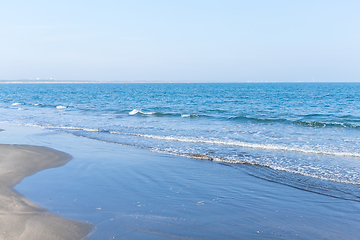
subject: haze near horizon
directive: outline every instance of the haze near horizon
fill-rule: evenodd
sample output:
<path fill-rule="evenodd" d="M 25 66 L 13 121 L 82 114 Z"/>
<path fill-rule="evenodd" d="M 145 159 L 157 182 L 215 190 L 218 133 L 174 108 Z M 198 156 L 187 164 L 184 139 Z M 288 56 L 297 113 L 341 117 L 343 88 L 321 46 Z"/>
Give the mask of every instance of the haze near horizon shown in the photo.
<path fill-rule="evenodd" d="M 36 79 L 90 81 L 153 82 L 292 82 L 360 82 L 360 45 L 360 33 L 358 29 L 360 21 L 360 1 L 287 1 L 283 0 L 265 1 L 258 0 L 252 1 L 167 1 L 163 0 L 147 1 L 140 0 L 130 1 L 69 1 L 53 2 L 37 0 L 31 2 L 25 1 L 1 2 L 0 15 L 0 80 Z"/>

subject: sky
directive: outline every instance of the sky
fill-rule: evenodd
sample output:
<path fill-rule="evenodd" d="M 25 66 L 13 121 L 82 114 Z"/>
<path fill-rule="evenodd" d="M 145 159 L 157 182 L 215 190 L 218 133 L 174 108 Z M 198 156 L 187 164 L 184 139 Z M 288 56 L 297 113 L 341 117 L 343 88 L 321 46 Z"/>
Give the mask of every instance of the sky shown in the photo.
<path fill-rule="evenodd" d="M 310 82 L 360 82 L 360 1 L 356 0 L 220 0 L 181 0 L 81 1 L 76 0 L 48 1 L 34 0 L 30 1 L 8 0 L 0 0 L 0 80 L 39 79 L 86 81 L 153 82 Z"/>

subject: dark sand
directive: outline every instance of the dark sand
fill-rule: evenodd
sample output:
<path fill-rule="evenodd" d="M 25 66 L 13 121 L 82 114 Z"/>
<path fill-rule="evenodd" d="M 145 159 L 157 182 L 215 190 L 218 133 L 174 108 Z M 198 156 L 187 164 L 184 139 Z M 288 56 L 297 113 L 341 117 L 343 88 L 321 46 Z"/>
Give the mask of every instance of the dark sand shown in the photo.
<path fill-rule="evenodd" d="M 24 145 L 6 145 L 0 144 L 0 239 L 8 240 L 12 239 L 27 240 L 53 240 L 69 239 L 73 240 L 84 239 L 89 233 L 93 227 L 92 225 L 84 222 L 70 220 L 55 214 L 49 212 L 45 209 L 33 203 L 17 192 L 12 188 L 24 178 L 45 169 L 58 167 L 64 165 L 71 159 L 70 155 L 49 148 Z"/>

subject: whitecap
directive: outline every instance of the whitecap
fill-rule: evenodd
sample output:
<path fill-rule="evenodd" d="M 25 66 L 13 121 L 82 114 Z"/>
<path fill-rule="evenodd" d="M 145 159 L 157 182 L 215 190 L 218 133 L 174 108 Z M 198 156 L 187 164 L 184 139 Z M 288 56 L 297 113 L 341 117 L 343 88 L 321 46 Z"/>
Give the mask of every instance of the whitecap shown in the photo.
<path fill-rule="evenodd" d="M 55 107 L 58 109 L 63 109 L 68 108 L 66 106 L 62 106 L 60 105 Z"/>
<path fill-rule="evenodd" d="M 139 112 L 141 112 L 139 110 L 135 109 L 133 110 L 130 112 L 129 111 L 129 115 L 134 115 L 138 113 Z"/>
<path fill-rule="evenodd" d="M 24 103 L 13 103 L 12 106 L 22 105 Z"/>
<path fill-rule="evenodd" d="M 193 114 L 182 114 L 181 117 L 185 118 L 186 117 L 195 118 L 199 117 L 199 115 Z"/>
<path fill-rule="evenodd" d="M 130 112 L 129 111 L 129 115 L 134 115 L 138 113 L 146 115 L 151 115 L 156 113 L 154 112 L 145 112 L 135 109 L 133 110 Z"/>
<path fill-rule="evenodd" d="M 155 114 L 155 112 L 139 112 L 146 115 L 150 115 Z"/>

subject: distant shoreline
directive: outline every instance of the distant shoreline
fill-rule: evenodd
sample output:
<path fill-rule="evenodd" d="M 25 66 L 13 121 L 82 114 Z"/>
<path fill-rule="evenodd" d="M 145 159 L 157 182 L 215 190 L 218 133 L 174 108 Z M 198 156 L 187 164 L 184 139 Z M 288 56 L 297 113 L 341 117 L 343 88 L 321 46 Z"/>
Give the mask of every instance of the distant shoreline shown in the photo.
<path fill-rule="evenodd" d="M 6 80 L 0 80 L 0 84 L 291 84 L 289 83 L 296 84 L 320 84 L 318 83 L 326 84 L 330 84 L 353 83 L 360 83 L 355 81 L 343 82 L 315 82 L 307 81 L 299 82 L 301 81 L 291 82 L 283 82 L 261 81 L 256 81 L 234 82 L 179 82 L 174 82 L 140 81 L 129 82 L 115 81 L 84 81 L 78 80 L 80 81 L 62 80 Z"/>
<path fill-rule="evenodd" d="M 24 80 L 16 80 L 10 81 L 4 80 L 0 80 L 0 84 L 51 84 L 68 83 L 104 83 L 106 82 L 92 81 L 83 81 L 85 82 L 79 81 L 34 81 L 28 80 L 30 81 Z"/>

